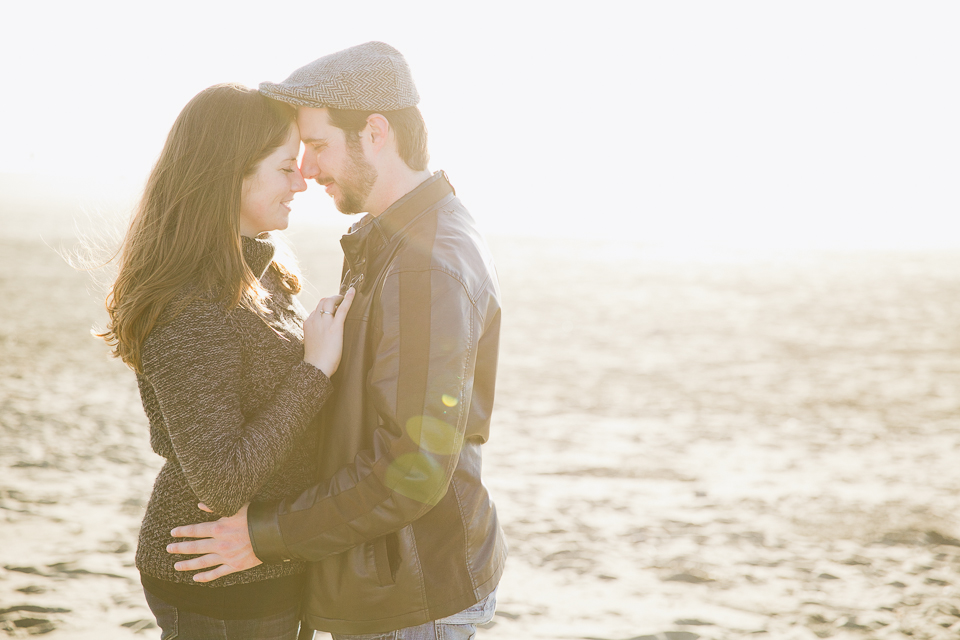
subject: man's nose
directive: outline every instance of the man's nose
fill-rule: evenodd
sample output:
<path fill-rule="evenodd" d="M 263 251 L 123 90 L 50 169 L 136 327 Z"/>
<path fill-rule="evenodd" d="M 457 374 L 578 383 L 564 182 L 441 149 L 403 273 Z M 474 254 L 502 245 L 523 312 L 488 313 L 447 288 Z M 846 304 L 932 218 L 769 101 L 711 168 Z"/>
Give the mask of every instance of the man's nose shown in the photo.
<path fill-rule="evenodd" d="M 300 172 L 302 179 L 307 180 L 316 178 L 319 174 L 319 170 L 318 165 L 309 152 L 305 152 L 301 160 Z"/>

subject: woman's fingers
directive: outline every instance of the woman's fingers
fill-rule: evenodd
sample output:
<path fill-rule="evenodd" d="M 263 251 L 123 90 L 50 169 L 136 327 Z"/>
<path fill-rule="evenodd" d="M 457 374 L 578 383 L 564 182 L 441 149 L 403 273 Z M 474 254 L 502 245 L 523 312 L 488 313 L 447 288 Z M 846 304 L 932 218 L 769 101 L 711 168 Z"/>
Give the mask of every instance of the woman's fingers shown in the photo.
<path fill-rule="evenodd" d="M 304 361 L 319 369 L 328 376 L 332 376 L 336 371 L 341 360 L 344 325 L 345 319 L 356 294 L 355 289 L 351 287 L 343 296 L 331 296 L 320 300 L 315 311 L 304 321 Z M 323 322 L 325 316 L 332 322 Z"/>
<path fill-rule="evenodd" d="M 354 288 L 350 287 L 345 295 L 337 295 L 325 297 L 320 299 L 313 314 L 317 314 L 321 317 L 326 315 L 339 317 L 342 310 L 344 317 L 348 312 L 356 293 Z"/>
<path fill-rule="evenodd" d="M 323 315 L 334 315 L 344 296 L 336 295 L 323 298 L 318 302 L 315 313 Z"/>
<path fill-rule="evenodd" d="M 354 299 L 356 292 L 354 288 L 350 287 L 344 296 L 339 296 L 341 300 L 337 309 L 335 318 L 338 320 L 343 321 L 348 313 Z"/>

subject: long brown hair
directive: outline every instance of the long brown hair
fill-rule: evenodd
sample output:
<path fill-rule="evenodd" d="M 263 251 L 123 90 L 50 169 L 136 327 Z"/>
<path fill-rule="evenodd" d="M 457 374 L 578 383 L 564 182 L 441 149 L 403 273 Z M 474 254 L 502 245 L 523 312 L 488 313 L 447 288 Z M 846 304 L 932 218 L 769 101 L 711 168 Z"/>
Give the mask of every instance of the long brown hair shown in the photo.
<path fill-rule="evenodd" d="M 176 300 L 173 317 L 199 296 L 209 297 L 227 308 L 243 307 L 260 314 L 269 313 L 263 303 L 268 294 L 243 259 L 239 217 L 243 179 L 255 172 L 260 162 L 285 142 L 296 118 L 294 109 L 237 84 L 222 84 L 205 89 L 192 99 L 179 114 L 152 171 L 119 252 L 118 275 L 106 298 L 109 321 L 106 331 L 97 335 L 114 347 L 112 353 L 135 370 L 141 372 L 141 347 L 167 306 Z M 299 293 L 299 282 L 292 265 L 283 265 L 279 258 L 270 266 L 279 272 L 285 291 Z"/>

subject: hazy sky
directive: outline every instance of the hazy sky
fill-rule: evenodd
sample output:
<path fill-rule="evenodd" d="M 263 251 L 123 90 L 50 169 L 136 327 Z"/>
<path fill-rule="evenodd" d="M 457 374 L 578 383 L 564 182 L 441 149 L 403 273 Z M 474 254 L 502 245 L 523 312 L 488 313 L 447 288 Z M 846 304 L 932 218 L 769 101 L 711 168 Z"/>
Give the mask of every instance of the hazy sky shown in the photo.
<path fill-rule="evenodd" d="M 244 2 L 20 2 L 6 9 L 0 32 L 0 70 L 4 81 L 0 172 L 44 174 L 51 190 L 83 182 L 86 192 L 132 189 L 142 183 L 177 113 L 196 92 L 214 83 L 277 81 L 316 57 L 369 40 L 385 40 L 400 49 L 411 63 L 430 133 L 432 169 L 445 168 L 469 208 L 488 228 L 567 235 L 591 234 L 653 242 L 739 244 L 753 246 L 960 246 L 960 4 L 953 2 L 678 2 L 325 2 L 274 4 Z M 339 222 L 338 214 L 319 188 L 298 197 L 294 214 Z"/>

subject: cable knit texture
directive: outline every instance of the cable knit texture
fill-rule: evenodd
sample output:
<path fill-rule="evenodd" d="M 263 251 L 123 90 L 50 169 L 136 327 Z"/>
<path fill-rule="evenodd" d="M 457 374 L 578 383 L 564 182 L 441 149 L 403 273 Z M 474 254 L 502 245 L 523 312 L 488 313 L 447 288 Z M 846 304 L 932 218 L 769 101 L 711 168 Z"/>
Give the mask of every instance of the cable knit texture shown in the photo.
<path fill-rule="evenodd" d="M 164 548 L 176 540 L 168 534 L 176 526 L 212 520 L 236 513 L 246 502 L 272 500 L 299 493 L 314 483 L 317 434 L 308 426 L 333 388 L 331 382 L 321 371 L 303 361 L 303 306 L 280 288 L 279 274 L 271 264 L 275 249 L 269 240 L 242 238 L 245 260 L 271 295 L 266 304 L 272 314 L 263 317 L 240 307 L 228 310 L 208 299 L 195 299 L 175 318 L 168 310 L 177 306 L 175 299 L 146 340 L 142 352 L 143 374 L 138 376 L 139 389 L 149 423 L 152 449 L 167 460 L 156 480 L 139 535 L 136 565 L 141 572 L 164 580 L 192 584 L 194 572 L 177 572 L 173 563 L 193 556 L 169 555 Z M 251 582 L 303 572 L 301 561 L 262 565 L 205 584 L 212 587 Z M 203 502 L 216 512 L 210 515 L 198 509 L 197 502 Z"/>

